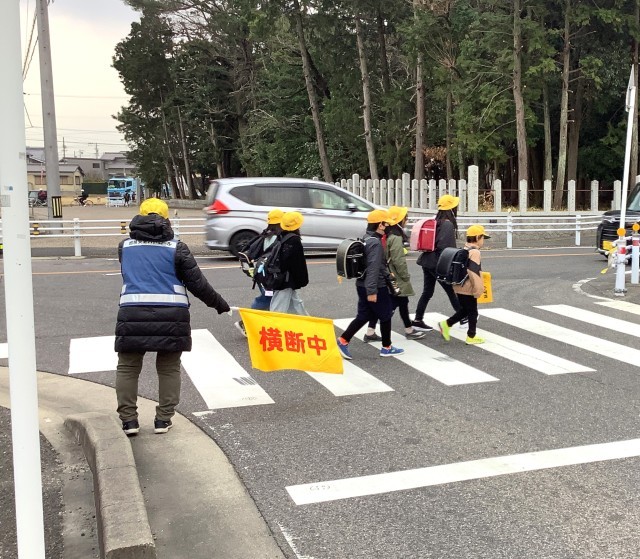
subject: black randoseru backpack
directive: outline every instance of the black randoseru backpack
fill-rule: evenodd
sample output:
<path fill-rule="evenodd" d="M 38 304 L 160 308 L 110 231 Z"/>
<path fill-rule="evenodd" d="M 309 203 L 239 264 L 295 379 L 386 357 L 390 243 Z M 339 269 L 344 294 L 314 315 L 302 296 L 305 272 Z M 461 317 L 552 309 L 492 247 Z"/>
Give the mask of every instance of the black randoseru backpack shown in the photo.
<path fill-rule="evenodd" d="M 337 274 L 348 279 L 357 279 L 362 277 L 366 270 L 365 243 L 359 239 L 346 239 L 338 245 L 336 256 L 336 262 Z"/>
<path fill-rule="evenodd" d="M 281 265 L 281 258 L 282 246 L 284 242 L 294 235 L 294 233 L 288 233 L 274 243 L 269 252 L 258 258 L 255 262 L 254 280 L 263 286 L 266 291 L 282 290 L 288 279 L 288 272 L 282 272 Z"/>
<path fill-rule="evenodd" d="M 436 266 L 436 276 L 438 280 L 444 283 L 452 285 L 462 285 L 468 279 L 468 272 L 469 252 L 466 248 L 458 249 L 459 248 L 446 247 L 441 253 Z"/>

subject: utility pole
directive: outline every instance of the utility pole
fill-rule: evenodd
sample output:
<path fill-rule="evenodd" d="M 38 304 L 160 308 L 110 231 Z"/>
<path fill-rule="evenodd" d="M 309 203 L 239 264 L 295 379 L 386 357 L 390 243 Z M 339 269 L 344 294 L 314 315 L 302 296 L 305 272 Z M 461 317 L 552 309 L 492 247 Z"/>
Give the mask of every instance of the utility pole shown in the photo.
<path fill-rule="evenodd" d="M 45 151 L 47 189 L 49 202 L 48 207 L 48 219 L 62 219 L 62 213 L 60 181 L 57 139 L 56 119 L 52 69 L 48 11 L 47 0 L 37 0 L 37 15 L 41 90 Z"/>
<path fill-rule="evenodd" d="M 0 136 L 0 204 L 2 208 L 2 234 L 4 243 L 3 270 L 8 348 L 13 459 L 18 558 L 45 559 L 45 551 L 36 364 L 32 269 L 29 230 L 29 219 L 25 129 L 22 83 L 19 1 L 0 2 L 0 34 L 3 46 L 0 62 L 0 74 L 5 85 L 0 88 L 0 120 L 3 132 Z"/>
<path fill-rule="evenodd" d="M 66 148 L 65 139 L 63 136 L 63 160 L 66 160 Z"/>
<path fill-rule="evenodd" d="M 98 145 L 98 143 L 95 143 L 95 154 L 96 160 L 99 156 Z"/>

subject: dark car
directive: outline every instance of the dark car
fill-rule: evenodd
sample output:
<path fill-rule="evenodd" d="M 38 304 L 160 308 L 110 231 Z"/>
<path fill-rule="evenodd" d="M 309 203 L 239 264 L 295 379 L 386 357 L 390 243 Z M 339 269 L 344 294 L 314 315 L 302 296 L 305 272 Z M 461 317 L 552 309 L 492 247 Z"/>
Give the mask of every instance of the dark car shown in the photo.
<path fill-rule="evenodd" d="M 620 210 L 612 210 L 604 213 L 601 222 L 598 226 L 596 234 L 596 250 L 606 256 L 612 248 L 612 242 L 618 239 L 617 229 L 620 227 Z M 627 208 L 625 218 L 626 237 L 632 234 L 632 228 L 633 224 L 640 222 L 640 183 L 638 183 L 629 194 L 627 200 Z"/>

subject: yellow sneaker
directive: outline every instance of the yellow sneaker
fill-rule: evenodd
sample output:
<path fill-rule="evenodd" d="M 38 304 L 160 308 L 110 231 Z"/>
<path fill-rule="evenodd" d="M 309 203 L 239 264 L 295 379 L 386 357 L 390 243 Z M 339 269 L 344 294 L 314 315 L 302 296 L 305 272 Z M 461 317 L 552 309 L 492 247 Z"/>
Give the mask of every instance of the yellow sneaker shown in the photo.
<path fill-rule="evenodd" d="M 466 340 L 466 344 L 471 345 L 483 344 L 486 340 L 477 336 L 473 337 L 471 337 L 467 336 Z"/>

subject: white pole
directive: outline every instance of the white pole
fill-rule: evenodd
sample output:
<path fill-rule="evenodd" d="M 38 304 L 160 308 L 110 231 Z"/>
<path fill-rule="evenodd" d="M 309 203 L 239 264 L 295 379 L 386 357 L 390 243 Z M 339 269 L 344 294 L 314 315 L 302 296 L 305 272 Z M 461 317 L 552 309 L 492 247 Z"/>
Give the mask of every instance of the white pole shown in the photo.
<path fill-rule="evenodd" d="M 631 268 L 631 284 L 638 285 L 640 282 L 640 236 L 638 233 L 640 227 L 638 223 L 634 223 L 633 226 L 632 241 Z"/>
<path fill-rule="evenodd" d="M 620 223 L 618 231 L 619 236 L 618 241 L 618 249 L 616 267 L 616 278 L 614 292 L 615 296 L 623 296 L 626 291 L 625 286 L 626 250 L 626 211 L 630 164 L 633 131 L 634 127 L 634 118 L 635 96 L 636 86 L 635 81 L 634 68 L 632 67 L 628 86 L 626 102 L 628 114 L 628 122 L 625 155 L 620 212 Z"/>
<path fill-rule="evenodd" d="M 22 83 L 19 2 L 15 0 L 0 4 L 0 35 L 3 39 L 3 51 L 0 57 L 0 74 L 5 85 L 0 88 L 0 120 L 2 127 L 0 138 L 0 195 L 3 225 L 5 301 L 9 360 L 12 437 L 18 554 L 20 558 L 44 559 L 45 555 L 36 369 L 34 319 L 28 207 L 28 194 Z"/>

